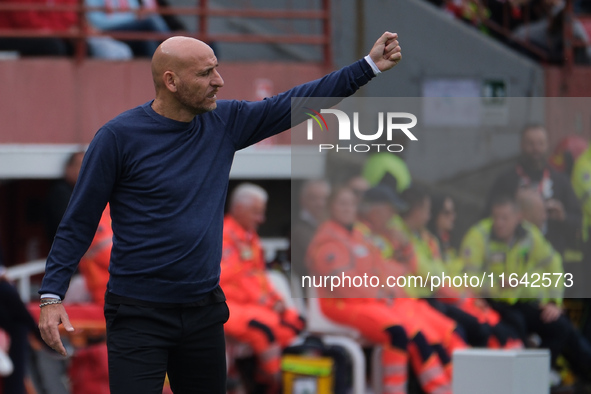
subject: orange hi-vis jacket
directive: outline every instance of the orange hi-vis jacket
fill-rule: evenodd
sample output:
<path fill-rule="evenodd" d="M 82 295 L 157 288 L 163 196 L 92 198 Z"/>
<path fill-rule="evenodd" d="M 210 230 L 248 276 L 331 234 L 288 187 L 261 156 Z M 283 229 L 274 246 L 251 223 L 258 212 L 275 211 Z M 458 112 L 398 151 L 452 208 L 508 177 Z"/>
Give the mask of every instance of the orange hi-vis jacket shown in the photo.
<path fill-rule="evenodd" d="M 383 258 L 390 264 L 393 265 L 393 269 L 401 275 L 407 275 L 410 271 L 406 264 L 403 264 L 399 261 L 404 261 L 406 262 L 415 260 L 414 251 L 410 242 L 403 243 L 401 239 L 394 236 L 393 230 L 385 234 L 374 232 L 366 222 L 360 221 L 355 224 L 355 228 L 359 230 L 364 235 L 365 239 L 371 243 L 379 249 Z"/>
<path fill-rule="evenodd" d="M 399 270 L 384 260 L 379 249 L 367 241 L 362 233 L 354 227 L 350 231 L 334 221 L 329 220 L 319 227 L 308 249 L 307 262 L 310 272 L 319 277 L 332 276 L 343 278 L 351 277 L 376 276 L 380 278 L 380 283 L 385 283 L 388 275 L 396 276 L 400 274 Z M 343 280 L 344 286 L 331 289 L 324 286 L 318 286 L 318 297 L 345 298 L 360 302 L 365 298 L 373 299 L 384 297 L 391 297 L 395 295 L 394 289 L 380 286 L 374 287 L 367 285 L 359 286 L 349 285 L 348 281 Z"/>
<path fill-rule="evenodd" d="M 408 304 L 407 299 L 396 299 L 380 298 L 395 296 L 392 288 L 382 287 L 386 276 L 396 274 L 391 271 L 400 271 L 382 258 L 381 251 L 366 239 L 363 233 L 356 228 L 348 229 L 333 221 L 328 221 L 320 226 L 308 249 L 307 262 L 312 275 L 341 277 L 345 275 L 350 277 L 377 276 L 381 279 L 377 287 L 368 286 L 333 288 L 311 284 L 317 289 L 321 309 L 328 318 L 338 323 L 354 327 L 366 338 L 373 342 L 385 345 L 382 355 L 382 362 L 384 367 L 383 382 L 384 392 L 390 394 L 399 394 L 406 393 L 407 367 L 409 360 L 419 377 L 423 390 L 428 393 L 450 393 L 449 374 L 444 370 L 440 360 L 428 343 L 429 338 L 442 338 L 438 325 L 425 319 L 423 311 L 418 309 L 415 304 Z"/>
<path fill-rule="evenodd" d="M 277 301 L 281 300 L 281 296 L 276 292 L 266 276 L 265 269 L 264 255 L 258 235 L 246 230 L 230 215 L 226 215 L 224 221 L 222 261 L 222 272 L 220 280 L 220 284 L 228 300 L 240 304 L 256 304 L 262 306 L 273 307 Z"/>
<path fill-rule="evenodd" d="M 270 384 L 271 391 L 275 389 L 276 379 L 280 372 L 281 349 L 289 345 L 304 327 L 304 323 L 295 309 L 287 308 L 279 313 L 275 308 L 281 297 L 273 288 L 266 275 L 263 252 L 257 234 L 245 230 L 235 219 L 228 215 L 224 219 L 223 238 L 223 246 L 220 283 L 225 293 L 231 316 L 225 325 L 225 331 L 228 336 L 251 347 L 257 357 L 257 380 Z"/>
<path fill-rule="evenodd" d="M 81 260 L 79 266 L 81 272 L 85 279 L 87 288 L 91 295 L 93 302 L 102 305 L 104 304 L 104 299 L 109 277 L 109 266 L 112 244 L 113 232 L 111 226 L 110 208 L 108 204 L 103 213 L 93 240 L 88 250 Z"/>

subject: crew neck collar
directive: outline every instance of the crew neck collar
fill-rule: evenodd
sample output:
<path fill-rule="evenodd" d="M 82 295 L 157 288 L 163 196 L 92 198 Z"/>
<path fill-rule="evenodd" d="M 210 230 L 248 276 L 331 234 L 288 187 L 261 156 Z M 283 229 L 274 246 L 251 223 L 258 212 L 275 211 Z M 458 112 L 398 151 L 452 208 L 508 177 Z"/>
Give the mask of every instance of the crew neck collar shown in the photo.
<path fill-rule="evenodd" d="M 171 127 L 180 128 L 184 129 L 191 125 L 195 122 L 196 116 L 189 122 L 184 122 L 172 119 L 159 114 L 152 108 L 152 104 L 155 100 L 151 100 L 143 105 L 142 106 L 148 115 L 160 123 L 166 124 Z"/>

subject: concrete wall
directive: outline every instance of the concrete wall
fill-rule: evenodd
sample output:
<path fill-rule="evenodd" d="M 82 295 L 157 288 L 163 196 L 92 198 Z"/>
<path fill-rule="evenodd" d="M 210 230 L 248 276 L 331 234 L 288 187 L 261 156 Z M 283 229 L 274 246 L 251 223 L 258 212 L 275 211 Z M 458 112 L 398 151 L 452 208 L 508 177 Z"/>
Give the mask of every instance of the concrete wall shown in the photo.
<path fill-rule="evenodd" d="M 542 96 L 544 92 L 544 77 L 542 67 L 518 54 L 466 24 L 453 19 L 424 0 L 374 0 L 362 2 L 364 18 L 359 18 L 355 11 L 354 0 L 336 1 L 333 20 L 352 21 L 343 26 L 334 26 L 337 49 L 334 50 L 336 64 L 344 65 L 357 58 L 355 47 L 358 36 L 355 24 L 359 25 L 359 21 L 364 21 L 363 46 L 366 53 L 383 31 L 387 30 L 399 33 L 404 59 L 397 68 L 396 72 L 382 76 L 382 82 L 368 87 L 364 92 L 366 96 L 387 96 L 410 97 L 421 96 L 421 87 L 424 80 L 430 78 L 451 78 L 502 79 L 507 82 L 509 96 L 515 97 Z M 337 8 L 336 3 L 343 4 Z"/>
<path fill-rule="evenodd" d="M 544 71 L 542 67 L 483 34 L 474 28 L 454 19 L 424 0 L 332 0 L 332 33 L 334 64 L 337 68 L 349 64 L 367 54 L 376 39 L 386 30 L 398 32 L 403 50 L 403 60 L 393 71 L 386 73 L 362 89 L 357 95 L 368 97 L 419 97 L 431 94 L 458 96 L 466 95 L 468 91 L 459 89 L 464 82 L 476 87 L 476 96 L 481 96 L 485 81 L 490 80 L 504 84 L 506 95 L 512 97 L 535 97 L 544 95 Z M 505 105 L 506 121 L 466 127 L 447 126 L 425 131 L 420 143 L 409 145 L 406 156 L 411 170 L 418 179 L 430 182 L 438 182 L 515 156 L 518 151 L 518 133 L 523 124 L 529 122 L 544 122 L 544 112 L 539 103 L 533 106 L 524 102 L 525 107 Z M 303 61 L 319 61 L 319 48 L 288 45 L 256 45 L 244 46 L 220 43 L 217 47 L 221 58 L 229 62 L 259 58 Z M 231 18 L 212 20 L 210 32 L 279 34 L 286 32 L 305 34 L 319 33 L 320 25 L 304 21 L 283 21 L 271 22 Z M 308 8 L 318 6 L 320 1 L 295 2 L 287 0 L 273 2 L 254 0 L 247 3 L 252 8 Z M 217 0 L 209 3 L 214 7 L 236 8 L 244 5 L 243 1 Z M 444 91 L 427 93 L 426 86 L 436 80 L 445 82 L 450 86 Z M 191 4 L 191 0 L 177 0 L 178 3 Z"/>
<path fill-rule="evenodd" d="M 361 10 L 357 9 L 355 0 L 335 1 L 333 20 L 349 21 L 334 26 L 335 49 L 335 63 L 339 66 L 345 65 L 365 54 L 380 35 L 386 30 L 398 32 L 403 53 L 403 60 L 394 70 L 379 76 L 379 82 L 370 83 L 360 93 L 367 97 L 419 97 L 424 95 L 425 84 L 435 80 L 449 81 L 453 87 L 455 81 L 471 82 L 473 86 L 482 86 L 485 80 L 503 81 L 506 87 L 506 95 L 513 97 L 544 96 L 544 72 L 542 67 L 509 49 L 471 27 L 448 16 L 424 0 L 381 0 L 363 1 Z M 506 122 L 488 122 L 475 126 L 442 126 L 424 130 L 420 142 L 408 144 L 405 155 L 411 171 L 417 179 L 430 182 L 440 182 L 466 172 L 470 172 L 516 155 L 518 151 L 518 131 L 525 122 L 544 122 L 543 103 L 515 101 L 504 104 Z M 465 90 L 454 91 L 452 87 L 443 95 L 460 96 L 465 95 Z"/>
<path fill-rule="evenodd" d="M 120 113 L 150 100 L 155 96 L 148 60 L 137 60 L 126 62 L 109 62 L 89 59 L 78 65 L 70 59 L 38 58 L 0 61 L 0 83 L 2 87 L 0 97 L 0 144 L 86 144 L 103 124 Z M 267 95 L 273 95 L 301 83 L 318 78 L 324 73 L 322 67 L 312 64 L 258 63 L 245 64 L 221 63 L 219 69 L 226 84 L 220 91 L 219 98 L 225 99 L 259 100 L 260 89 Z M 289 134 L 275 137 L 280 143 L 289 144 Z"/>

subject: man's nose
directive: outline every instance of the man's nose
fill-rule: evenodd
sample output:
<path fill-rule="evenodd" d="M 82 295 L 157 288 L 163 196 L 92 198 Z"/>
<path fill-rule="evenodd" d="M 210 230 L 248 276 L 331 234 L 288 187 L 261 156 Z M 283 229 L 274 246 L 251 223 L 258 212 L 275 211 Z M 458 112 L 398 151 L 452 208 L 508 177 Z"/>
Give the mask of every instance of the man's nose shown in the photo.
<path fill-rule="evenodd" d="M 220 88 L 224 86 L 224 81 L 220 74 L 217 70 L 214 70 L 214 77 L 211 82 L 212 85 L 216 87 Z"/>

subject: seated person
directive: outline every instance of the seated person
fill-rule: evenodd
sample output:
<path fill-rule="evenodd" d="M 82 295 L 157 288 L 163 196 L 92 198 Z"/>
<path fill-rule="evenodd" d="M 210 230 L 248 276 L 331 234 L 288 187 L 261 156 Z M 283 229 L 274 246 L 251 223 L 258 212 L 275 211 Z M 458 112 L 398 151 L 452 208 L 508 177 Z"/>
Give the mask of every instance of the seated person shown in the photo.
<path fill-rule="evenodd" d="M 87 14 L 87 19 L 90 25 L 95 29 L 105 32 L 169 32 L 170 30 L 162 17 L 146 7 L 143 7 L 146 12 L 139 15 L 134 11 L 140 10 L 142 6 L 138 0 L 85 0 L 85 4 L 89 7 L 106 8 L 106 11 L 92 11 Z M 133 52 L 136 57 L 151 57 L 160 43 L 158 41 L 148 40 L 142 41 L 130 40 L 125 42 L 132 48 Z"/>
<path fill-rule="evenodd" d="M 304 322 L 296 310 L 287 308 L 282 298 L 275 290 L 266 276 L 264 256 L 257 232 L 258 226 L 264 221 L 267 197 L 265 190 L 253 184 L 246 183 L 236 187 L 230 198 L 229 212 L 224 220 L 220 284 L 226 296 L 231 315 L 225 326 L 225 331 L 228 336 L 250 345 L 258 359 L 260 376 L 256 377 L 259 382 L 267 386 L 266 391 L 270 393 L 279 393 L 280 359 L 282 349 L 291 343 L 304 327 Z"/>
<path fill-rule="evenodd" d="M 541 338 L 541 347 L 550 349 L 552 365 L 562 353 L 569 363 L 573 372 L 582 378 L 588 377 L 591 365 L 591 346 L 577 331 L 561 310 L 561 288 L 555 286 L 534 288 L 524 283 L 522 278 L 527 274 L 530 282 L 535 279 L 534 272 L 541 276 L 547 272 L 552 279 L 552 286 L 556 278 L 555 274 L 563 273 L 560 254 L 555 251 L 536 226 L 523 220 L 522 209 L 512 197 L 499 196 L 492 203 L 491 217 L 481 221 L 470 229 L 463 240 L 460 254 L 463 258 L 466 271 L 470 274 L 480 275 L 484 272 L 493 275 L 493 287 L 487 281 L 483 290 L 487 296 L 492 297 L 489 303 L 519 334 L 525 344 L 530 333 L 537 333 Z M 509 286 L 508 278 L 512 273 L 516 275 L 520 283 L 514 287 Z M 500 275 L 504 275 L 505 288 L 501 288 Z"/>
<path fill-rule="evenodd" d="M 476 347 L 507 348 L 523 348 L 523 344 L 515 331 L 511 327 L 501 320 L 500 315 L 495 311 L 483 300 L 476 298 L 450 299 L 431 300 L 432 304 L 449 317 L 455 320 L 462 326 L 469 344 Z M 440 249 L 433 254 L 440 256 L 446 273 L 451 276 L 463 276 L 463 260 L 459 258 L 451 238 L 456 216 L 454 200 L 449 196 L 437 195 L 431 198 L 431 213 L 428 225 L 429 233 L 436 237 Z M 463 298 L 467 295 L 470 289 L 463 289 Z"/>
<path fill-rule="evenodd" d="M 49 31 L 58 32 L 73 32 L 79 26 L 78 15 L 75 11 L 49 11 L 37 10 L 26 10 L 4 11 L 0 12 L 0 28 L 17 29 L 31 29 L 40 30 L 43 34 Z M 71 41 L 66 39 L 49 37 L 28 37 L 24 38 L 0 38 L 0 51 L 17 51 L 22 56 L 68 56 L 73 54 L 73 45 Z M 107 37 L 88 37 L 87 42 L 90 56 L 101 59 L 116 60 L 129 60 L 132 56 L 131 50 L 126 44 Z M 0 3 L 19 3 L 42 4 L 54 6 L 79 4 L 77 0 L 0 0 Z"/>
<path fill-rule="evenodd" d="M 5 29 L 36 29 L 44 31 L 61 31 L 69 29 L 75 22 L 75 13 L 65 13 L 55 16 L 56 12 L 43 12 L 36 10 L 15 10 L 13 11 L 0 11 L 0 28 Z M 55 37 L 0 37 L 0 51 L 14 51 L 19 52 L 20 56 L 67 56 L 72 54 L 72 47 L 70 41 Z M 50 4 L 49 0 L 0 0 L 0 3 L 23 4 Z"/>
<path fill-rule="evenodd" d="M 330 283 L 328 287 L 309 284 L 318 288 L 319 305 L 322 311 L 332 321 L 355 328 L 366 338 L 374 343 L 383 345 L 382 363 L 384 368 L 383 385 L 389 393 L 407 393 L 407 387 L 409 362 L 416 373 L 422 389 L 428 393 L 451 393 L 451 369 L 444 369 L 442 357 L 450 357 L 437 351 L 432 343 L 442 344 L 444 340 L 440 326 L 429 319 L 413 304 L 408 304 L 404 298 L 388 298 L 396 295 L 393 288 L 366 286 L 355 287 L 345 284 L 331 290 Z M 383 259 L 379 249 L 365 239 L 365 235 L 355 227 L 357 211 L 357 199 L 353 191 L 347 188 L 340 188 L 333 193 L 329 201 L 329 210 L 330 218 L 320 226 L 308 249 L 307 261 L 310 272 L 316 280 L 321 279 L 328 275 L 336 277 L 378 277 L 385 282 L 388 275 L 397 275 L 391 264 Z"/>
<path fill-rule="evenodd" d="M 43 343 L 36 323 L 21 300 L 17 291 L 7 280 L 5 275 L 6 271 L 0 260 L 0 329 L 4 330 L 10 337 L 10 345 L 8 353 L 12 367 L 9 375 L 2 378 L 2 383 L 0 383 L 0 392 L 14 394 L 25 394 L 25 376 L 28 357 L 30 349 L 29 342 L 29 334 L 39 342 Z"/>
<path fill-rule="evenodd" d="M 104 307 L 104 299 L 110 272 L 108 271 L 112 246 L 113 232 L 111 226 L 110 208 L 108 204 L 101 218 L 95 236 L 88 250 L 81 260 L 79 265 L 79 269 L 85 280 L 86 287 L 91 296 L 92 302 Z"/>

